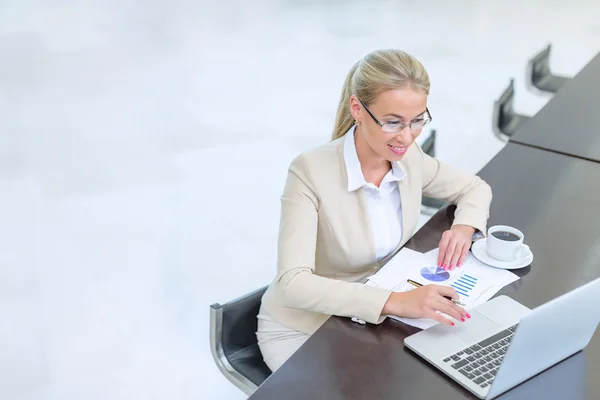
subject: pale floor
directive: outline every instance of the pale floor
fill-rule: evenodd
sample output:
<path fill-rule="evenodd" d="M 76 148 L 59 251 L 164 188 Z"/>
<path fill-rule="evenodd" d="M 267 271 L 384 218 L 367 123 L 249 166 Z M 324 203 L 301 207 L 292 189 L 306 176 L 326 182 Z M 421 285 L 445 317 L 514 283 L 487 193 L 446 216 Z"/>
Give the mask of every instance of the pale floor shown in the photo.
<path fill-rule="evenodd" d="M 558 74 L 575 75 L 600 49 L 600 1 L 341 1 L 115 1 L 4 1 L 0 7 L 0 398 L 16 400 L 173 399 L 240 399 L 245 397 L 222 377 L 211 359 L 208 336 L 209 304 L 227 301 L 268 283 L 274 274 L 280 195 L 288 164 L 297 153 L 328 140 L 343 78 L 352 64 L 370 50 L 389 47 L 404 48 L 422 60 L 431 74 L 432 86 L 429 104 L 438 133 L 438 156 L 444 160 L 476 172 L 504 146 L 491 133 L 491 105 L 513 75 L 517 83 L 516 110 L 533 115 L 549 99 L 526 91 L 523 76 L 527 59 L 550 42 L 554 44 L 552 66 Z"/>

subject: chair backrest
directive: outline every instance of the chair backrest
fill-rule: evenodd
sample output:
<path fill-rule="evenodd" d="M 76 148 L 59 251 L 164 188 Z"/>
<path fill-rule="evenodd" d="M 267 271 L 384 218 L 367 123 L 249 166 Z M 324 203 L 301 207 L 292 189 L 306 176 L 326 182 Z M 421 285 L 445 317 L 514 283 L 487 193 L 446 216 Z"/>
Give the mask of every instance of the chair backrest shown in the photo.
<path fill-rule="evenodd" d="M 502 95 L 499 100 L 500 108 L 500 127 L 506 126 L 514 115 L 514 111 L 513 104 L 515 92 L 514 87 L 514 79 L 511 78 L 510 82 L 508 86 Z"/>
<path fill-rule="evenodd" d="M 494 102 L 493 119 L 493 127 L 495 134 L 502 138 L 505 135 L 503 131 L 507 127 L 514 115 L 513 102 L 515 93 L 514 86 L 514 78 L 511 78 L 509 84 L 498 99 Z"/>
<path fill-rule="evenodd" d="M 551 49 L 551 44 L 548 44 L 548 46 L 534 56 L 529 62 L 529 67 L 531 70 L 531 80 L 534 82 L 538 81 L 543 78 L 551 75 L 550 66 L 549 62 Z"/>
<path fill-rule="evenodd" d="M 264 287 L 227 303 L 222 306 L 223 310 L 222 323 L 222 338 L 223 348 L 226 356 L 248 347 L 257 343 L 256 333 L 257 329 L 257 317 L 261 303 L 261 299 L 267 288 L 268 287 Z"/>
<path fill-rule="evenodd" d="M 218 303 L 210 305 L 210 343 L 213 359 L 224 376 L 248 395 L 252 394 L 256 389 L 271 373 L 264 361 L 258 345 L 256 334 L 258 324 L 257 317 L 260 307 L 262 297 L 268 287 L 264 287 L 222 305 Z"/>
<path fill-rule="evenodd" d="M 437 133 L 435 129 L 432 129 L 430 134 L 428 138 L 424 141 L 422 146 L 421 147 L 423 151 L 427 154 L 432 157 L 435 157 L 435 147 L 436 135 Z"/>

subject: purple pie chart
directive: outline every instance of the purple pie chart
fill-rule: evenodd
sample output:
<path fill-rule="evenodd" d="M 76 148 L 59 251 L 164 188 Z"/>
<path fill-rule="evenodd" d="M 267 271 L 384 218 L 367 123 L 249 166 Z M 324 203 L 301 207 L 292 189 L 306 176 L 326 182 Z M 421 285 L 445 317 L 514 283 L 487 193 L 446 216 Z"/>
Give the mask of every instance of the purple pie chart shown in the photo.
<path fill-rule="evenodd" d="M 422 276 L 426 279 L 433 282 L 442 282 L 447 280 L 450 276 L 449 272 L 443 269 L 436 266 L 431 267 L 425 267 L 420 271 Z"/>

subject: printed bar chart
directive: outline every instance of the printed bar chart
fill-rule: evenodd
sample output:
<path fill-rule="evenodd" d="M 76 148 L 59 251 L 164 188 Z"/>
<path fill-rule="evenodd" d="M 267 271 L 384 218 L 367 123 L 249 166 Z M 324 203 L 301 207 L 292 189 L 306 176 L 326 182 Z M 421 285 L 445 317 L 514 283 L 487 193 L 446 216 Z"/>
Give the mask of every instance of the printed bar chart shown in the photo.
<path fill-rule="evenodd" d="M 461 296 L 469 297 L 470 292 L 476 287 L 478 279 L 474 277 L 467 274 L 463 274 L 462 276 L 455 281 L 449 286 L 453 287 Z"/>

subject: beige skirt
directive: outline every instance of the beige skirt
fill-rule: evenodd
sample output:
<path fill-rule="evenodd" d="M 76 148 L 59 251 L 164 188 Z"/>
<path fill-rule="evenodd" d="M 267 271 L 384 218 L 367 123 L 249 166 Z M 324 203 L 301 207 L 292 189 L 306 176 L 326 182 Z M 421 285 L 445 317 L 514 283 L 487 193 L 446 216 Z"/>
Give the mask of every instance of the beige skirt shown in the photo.
<path fill-rule="evenodd" d="M 270 369 L 274 372 L 308 339 L 310 335 L 296 331 L 282 325 L 275 321 L 261 308 L 258 317 L 258 327 L 256 333 L 259 347 L 263 356 L 264 361 Z"/>

